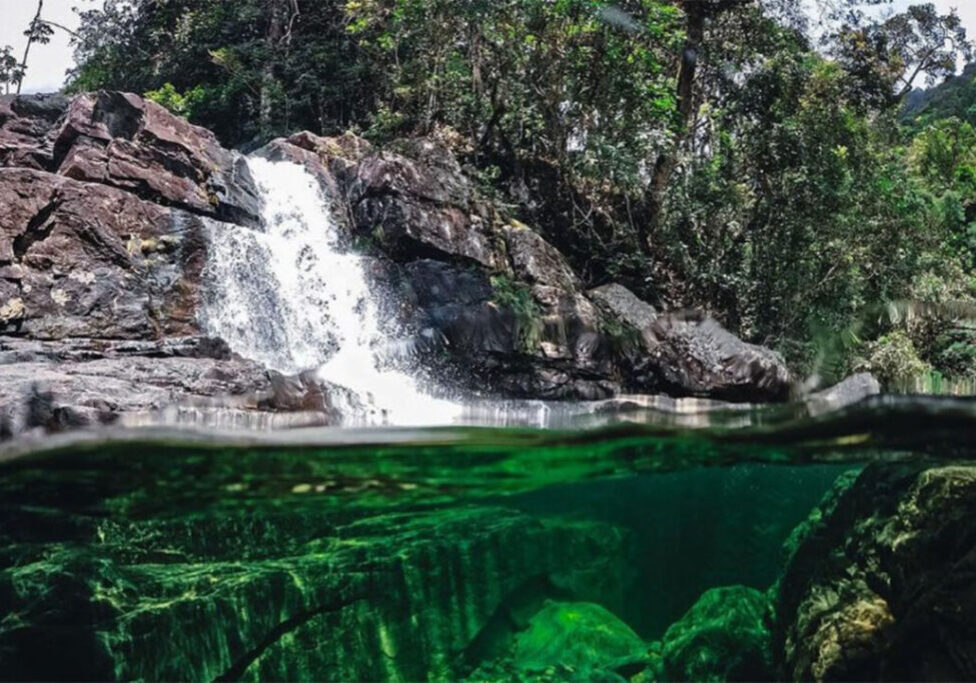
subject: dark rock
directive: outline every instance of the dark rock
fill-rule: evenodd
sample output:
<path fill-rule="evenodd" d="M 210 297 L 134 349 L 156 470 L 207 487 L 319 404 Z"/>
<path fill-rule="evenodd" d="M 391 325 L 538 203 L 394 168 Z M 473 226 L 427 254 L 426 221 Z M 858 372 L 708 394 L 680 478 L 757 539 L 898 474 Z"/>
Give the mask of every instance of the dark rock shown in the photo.
<path fill-rule="evenodd" d="M 668 628 L 661 645 L 661 654 L 664 680 L 681 681 L 764 681 L 775 680 L 772 664 L 771 642 L 769 624 L 769 598 L 760 591 L 743 586 L 713 588 L 704 594 L 681 619 Z"/>
<path fill-rule="evenodd" d="M 467 306 L 487 301 L 492 297 L 493 290 L 487 275 L 480 269 L 459 267 L 440 261 L 426 259 L 412 262 L 405 265 L 404 270 L 416 299 L 416 303 L 427 310 L 436 311 L 437 307 L 450 305 Z"/>
<path fill-rule="evenodd" d="M 750 402 L 782 401 L 788 398 L 793 381 L 783 359 L 776 353 L 763 347 L 744 342 L 724 329 L 712 318 L 695 314 L 668 314 L 659 316 L 644 336 L 654 370 L 663 388 L 673 395 L 685 395 L 714 398 L 722 400 Z"/>
<path fill-rule="evenodd" d="M 55 124 L 68 108 L 69 100 L 64 96 L 53 94 L 43 95 L 10 95 L 0 96 L 0 166 L 32 168 L 39 170 L 48 170 L 52 164 L 53 150 L 53 141 L 47 136 Z"/>
<path fill-rule="evenodd" d="M 878 465 L 868 466 L 855 481 L 843 480 L 790 540 L 792 552 L 777 592 L 775 646 L 783 679 L 796 680 L 969 680 L 976 677 L 976 627 L 971 617 L 976 607 L 976 470 L 972 465 Z"/>
<path fill-rule="evenodd" d="M 337 138 L 322 138 L 307 132 L 273 143 L 268 153 L 298 159 L 301 153 L 281 151 L 284 144 L 316 154 L 318 164 L 328 169 L 339 185 L 349 205 L 355 231 L 376 241 L 388 255 L 399 261 L 407 261 L 423 258 L 470 260 L 491 269 L 503 269 L 505 261 L 500 251 L 500 242 L 492 228 L 487 206 L 475 200 L 470 184 L 451 153 L 430 140 L 403 141 L 397 147 L 403 154 L 390 151 L 376 152 L 366 143 L 350 135 Z"/>

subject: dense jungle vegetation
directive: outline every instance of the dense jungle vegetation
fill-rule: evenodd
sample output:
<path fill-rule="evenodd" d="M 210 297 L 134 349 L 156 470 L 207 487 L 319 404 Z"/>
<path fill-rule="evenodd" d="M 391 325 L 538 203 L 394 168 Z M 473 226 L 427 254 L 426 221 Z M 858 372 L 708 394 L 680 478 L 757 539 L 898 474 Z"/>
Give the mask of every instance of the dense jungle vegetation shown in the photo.
<path fill-rule="evenodd" d="M 406 136 L 433 135 L 449 144 L 502 209 L 539 229 L 568 255 L 588 285 L 617 280 L 661 306 L 706 308 L 744 337 L 779 349 L 803 369 L 831 376 L 864 366 L 890 381 L 937 373 L 949 377 L 976 377 L 976 332 L 968 323 L 976 289 L 976 71 L 954 77 L 957 63 L 973 56 L 958 17 L 922 3 L 897 14 L 835 0 L 803 6 L 791 0 L 325 0 L 109 0 L 103 10 L 85 10 L 76 40 L 78 64 L 68 87 L 75 91 L 108 88 L 140 92 L 216 132 L 224 143 L 248 149 L 273 136 L 305 128 L 326 135 L 351 130 L 380 143 Z"/>

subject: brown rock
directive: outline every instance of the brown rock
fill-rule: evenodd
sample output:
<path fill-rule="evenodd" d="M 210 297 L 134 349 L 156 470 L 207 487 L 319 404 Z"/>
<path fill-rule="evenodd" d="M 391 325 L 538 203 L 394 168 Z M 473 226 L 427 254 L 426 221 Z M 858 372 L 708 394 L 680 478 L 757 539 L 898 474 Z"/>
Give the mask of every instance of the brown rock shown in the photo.
<path fill-rule="evenodd" d="M 8 264 L 0 274 L 7 311 L 0 323 L 5 331 L 43 338 L 78 336 L 122 338 L 153 338 L 161 334 L 195 333 L 196 290 L 204 256 L 200 218 L 144 201 L 132 195 L 109 187 L 82 183 L 60 176 L 35 170 L 0 168 L 0 204 L 6 209 L 0 220 L 0 263 Z M 20 307 L 19 316 L 10 314 Z"/>
<path fill-rule="evenodd" d="M 221 147 L 212 133 L 171 114 L 159 105 L 129 93 L 100 92 L 79 95 L 69 100 L 59 96 L 9 96 L 0 98 L 0 166 L 28 168 L 53 172 L 78 180 L 103 184 L 125 190 L 146 199 L 226 221 L 252 225 L 259 224 L 260 204 L 245 163 L 236 154 Z"/>

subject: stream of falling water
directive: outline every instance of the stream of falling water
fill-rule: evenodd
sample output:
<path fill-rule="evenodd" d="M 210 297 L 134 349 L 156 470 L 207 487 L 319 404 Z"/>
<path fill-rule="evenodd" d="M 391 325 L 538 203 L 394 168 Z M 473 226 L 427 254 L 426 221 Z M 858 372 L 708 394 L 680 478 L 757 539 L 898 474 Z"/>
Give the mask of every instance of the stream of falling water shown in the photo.
<path fill-rule="evenodd" d="M 380 351 L 392 341 L 383 329 L 373 287 L 368 282 L 363 258 L 342 248 L 341 237 L 329 202 L 314 176 L 298 164 L 253 158 L 247 161 L 263 201 L 264 230 L 212 223 L 211 248 L 204 274 L 205 287 L 202 323 L 208 333 L 224 338 L 234 351 L 283 373 L 295 373 L 316 367 L 319 379 L 346 388 L 352 397 L 333 391 L 341 413 L 349 424 L 433 425 L 454 423 L 463 411 L 462 405 L 426 394 L 408 372 L 383 366 Z"/>

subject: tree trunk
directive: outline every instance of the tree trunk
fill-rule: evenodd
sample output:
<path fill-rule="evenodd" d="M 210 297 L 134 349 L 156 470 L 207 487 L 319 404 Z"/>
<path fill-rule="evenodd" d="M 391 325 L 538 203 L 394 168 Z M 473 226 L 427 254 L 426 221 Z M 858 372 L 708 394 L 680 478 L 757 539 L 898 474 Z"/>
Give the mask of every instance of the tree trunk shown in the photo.
<path fill-rule="evenodd" d="M 286 49 L 290 44 L 293 25 L 299 14 L 298 0 L 268 0 L 270 7 L 270 14 L 266 40 L 268 53 L 266 62 L 262 70 L 259 110 L 259 123 L 262 135 L 269 135 L 273 129 L 274 101 L 274 92 L 277 82 L 275 76 L 275 68 L 282 49 Z"/>
<path fill-rule="evenodd" d="M 676 92 L 677 106 L 677 134 L 672 146 L 658 154 L 653 170 L 650 184 L 645 196 L 645 220 L 639 222 L 639 239 L 646 254 L 651 252 L 654 238 L 660 223 L 665 192 L 677 165 L 678 152 L 689 131 L 694 114 L 695 86 L 699 56 L 704 38 L 704 28 L 707 10 L 701 1 L 690 0 L 683 5 L 686 16 L 686 33 L 677 80 Z"/>
<path fill-rule="evenodd" d="M 21 65 L 21 77 L 17 84 L 16 94 L 20 95 L 24 76 L 26 73 L 28 59 L 31 47 L 34 40 L 34 35 L 36 28 L 40 21 L 43 8 L 43 4 L 44 0 L 38 0 L 37 10 L 34 18 L 30 25 L 28 33 L 28 38 L 24 54 Z"/>

